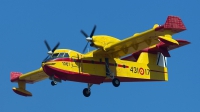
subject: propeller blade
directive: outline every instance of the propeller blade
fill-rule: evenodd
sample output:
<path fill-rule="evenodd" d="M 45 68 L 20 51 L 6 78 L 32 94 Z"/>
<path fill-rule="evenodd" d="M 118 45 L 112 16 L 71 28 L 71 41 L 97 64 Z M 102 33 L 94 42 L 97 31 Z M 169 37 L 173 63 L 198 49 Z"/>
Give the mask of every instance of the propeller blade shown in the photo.
<path fill-rule="evenodd" d="M 44 62 L 49 56 L 49 55 L 42 61 Z"/>
<path fill-rule="evenodd" d="M 84 54 L 87 47 L 89 42 L 87 42 L 87 43 L 83 50 L 83 52 Z"/>
<path fill-rule="evenodd" d="M 52 53 L 57 49 L 60 44 L 59 41 L 56 46 L 52 49 Z"/>
<path fill-rule="evenodd" d="M 96 25 L 94 25 L 94 27 L 90 35 L 90 38 L 92 38 L 92 36 L 93 36 L 96 29 Z"/>
<path fill-rule="evenodd" d="M 86 45 L 83 50 L 83 52 L 84 54 L 89 42 L 91 42 L 91 45 L 94 45 L 92 38 L 96 29 L 96 25 L 95 24 L 90 35 L 90 37 L 82 30 L 81 29 L 81 33 L 85 36 L 87 41 L 88 41 Z"/>
<path fill-rule="evenodd" d="M 82 30 L 81 31 L 81 32 L 87 39 L 88 35 Z"/>
<path fill-rule="evenodd" d="M 50 50 L 51 52 L 51 49 L 47 41 L 45 40 L 44 42 L 49 52 Z"/>

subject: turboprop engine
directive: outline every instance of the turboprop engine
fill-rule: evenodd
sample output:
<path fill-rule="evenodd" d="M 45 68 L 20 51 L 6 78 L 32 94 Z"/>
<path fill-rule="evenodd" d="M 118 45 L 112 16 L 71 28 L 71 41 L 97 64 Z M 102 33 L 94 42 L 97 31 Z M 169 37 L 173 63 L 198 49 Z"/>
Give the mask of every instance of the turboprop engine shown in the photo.
<path fill-rule="evenodd" d="M 86 39 L 88 42 L 83 50 L 83 54 L 84 53 L 88 45 L 89 42 L 91 47 L 100 48 L 104 50 L 105 46 L 113 44 L 120 41 L 120 40 L 114 37 L 106 35 L 95 35 L 94 37 L 94 33 L 96 29 L 96 25 L 95 25 L 89 37 L 82 29 L 81 32 L 86 38 Z"/>

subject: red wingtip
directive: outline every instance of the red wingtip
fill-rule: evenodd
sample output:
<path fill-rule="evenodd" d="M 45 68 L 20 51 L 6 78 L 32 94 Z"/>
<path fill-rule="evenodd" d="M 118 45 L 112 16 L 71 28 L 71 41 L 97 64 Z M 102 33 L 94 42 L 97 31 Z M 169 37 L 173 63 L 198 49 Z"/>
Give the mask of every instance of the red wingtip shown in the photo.
<path fill-rule="evenodd" d="M 10 74 L 10 78 L 11 82 L 16 82 L 20 79 L 18 78 L 23 74 L 19 72 L 11 72 Z"/>
<path fill-rule="evenodd" d="M 186 30 L 186 28 L 182 21 L 179 17 L 175 16 L 168 16 L 168 17 L 164 25 L 164 29 L 169 29 L 174 31 L 175 32 L 180 32 Z"/>
<path fill-rule="evenodd" d="M 172 31 L 176 33 L 186 30 L 186 28 L 181 19 L 177 16 L 168 16 L 166 21 L 165 24 L 160 26 L 155 29 L 157 31 L 161 31 L 165 29 L 171 30 Z"/>

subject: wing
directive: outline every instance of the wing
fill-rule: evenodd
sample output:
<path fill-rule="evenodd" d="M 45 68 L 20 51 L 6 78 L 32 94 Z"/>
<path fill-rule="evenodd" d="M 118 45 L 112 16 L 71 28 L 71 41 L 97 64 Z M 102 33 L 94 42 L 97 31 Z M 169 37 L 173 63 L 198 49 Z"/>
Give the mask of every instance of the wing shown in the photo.
<path fill-rule="evenodd" d="M 34 83 L 45 79 L 48 78 L 48 74 L 47 76 L 46 74 L 43 70 L 42 68 L 38 69 L 27 73 L 25 74 L 23 74 L 19 72 L 11 72 L 11 82 L 25 81 L 27 83 Z"/>
<path fill-rule="evenodd" d="M 178 44 L 178 42 L 172 38 L 172 35 L 180 32 L 186 30 L 186 29 L 182 21 L 179 17 L 175 16 L 168 16 L 167 20 L 164 25 L 160 25 L 155 24 L 153 28 L 140 33 L 137 33 L 132 36 L 118 42 L 104 47 L 103 49 L 99 49 L 93 52 L 93 55 L 107 55 L 114 58 L 118 58 L 138 51 L 146 48 L 159 43 L 159 41 L 161 41 L 168 44 Z"/>
<path fill-rule="evenodd" d="M 137 61 L 139 57 L 142 52 L 148 52 L 154 54 L 158 52 L 160 52 L 166 57 L 170 57 L 170 53 L 168 51 L 184 46 L 189 44 L 191 43 L 185 40 L 175 40 L 178 41 L 179 45 L 168 45 L 162 42 L 161 42 L 158 44 L 150 48 L 147 48 L 131 54 L 132 55 L 130 55 L 126 57 L 122 58 L 122 60 Z"/>
<path fill-rule="evenodd" d="M 48 74 L 47 76 L 46 73 L 43 71 L 42 66 L 41 68 L 27 73 L 25 74 L 19 73 L 21 72 L 11 72 L 10 77 L 11 82 L 17 82 L 19 87 L 17 88 L 13 87 L 13 91 L 18 94 L 24 96 L 32 96 L 32 94 L 28 91 L 26 89 L 26 83 L 31 83 L 31 84 L 45 79 L 48 78 Z"/>

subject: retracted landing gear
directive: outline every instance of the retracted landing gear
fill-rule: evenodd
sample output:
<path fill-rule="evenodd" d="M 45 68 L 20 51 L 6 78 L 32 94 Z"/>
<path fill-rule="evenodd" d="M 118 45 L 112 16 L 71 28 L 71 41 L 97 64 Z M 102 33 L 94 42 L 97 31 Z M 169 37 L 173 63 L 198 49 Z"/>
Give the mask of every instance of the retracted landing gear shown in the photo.
<path fill-rule="evenodd" d="M 91 92 L 90 87 L 94 84 L 88 83 L 88 88 L 84 88 L 83 90 L 83 94 L 85 97 L 89 97 L 91 94 Z"/>

